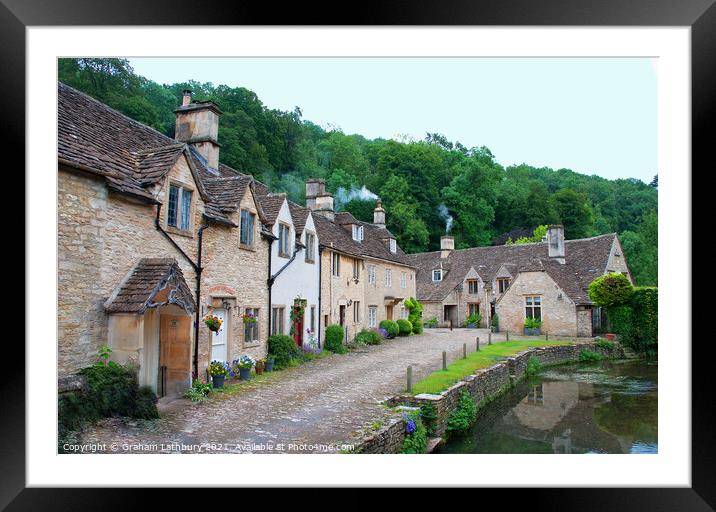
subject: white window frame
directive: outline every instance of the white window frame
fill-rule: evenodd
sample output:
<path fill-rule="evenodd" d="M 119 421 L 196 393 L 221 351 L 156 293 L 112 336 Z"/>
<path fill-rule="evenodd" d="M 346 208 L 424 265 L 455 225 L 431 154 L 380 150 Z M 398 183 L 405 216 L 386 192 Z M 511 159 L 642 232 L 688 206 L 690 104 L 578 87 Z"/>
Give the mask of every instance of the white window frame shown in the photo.
<path fill-rule="evenodd" d="M 392 270 L 390 269 L 386 269 L 385 272 L 385 286 L 389 288 L 392 287 Z"/>
<path fill-rule="evenodd" d="M 361 225 L 354 225 L 356 224 L 352 225 L 352 236 L 353 240 L 358 241 L 362 241 L 364 237 L 364 227 Z"/>
<path fill-rule="evenodd" d="M 367 271 L 368 273 L 368 284 L 372 284 L 375 285 L 376 283 L 376 266 L 374 265 L 368 265 Z"/>
<path fill-rule="evenodd" d="M 400 280 L 400 287 L 403 288 L 407 288 L 407 273 L 403 271 L 401 271 Z"/>
<path fill-rule="evenodd" d="M 539 314 L 539 319 L 542 320 L 542 304 L 540 295 L 529 295 L 525 297 L 525 319 L 530 318 L 535 318 L 535 310 L 538 310 Z M 532 316 L 528 316 L 528 309 L 531 309 Z"/>
<path fill-rule="evenodd" d="M 368 309 L 368 327 L 373 327 L 371 328 L 377 327 L 377 306 L 369 306 Z"/>
<path fill-rule="evenodd" d="M 395 239 L 390 239 L 389 244 L 390 252 L 392 253 L 396 253 L 397 251 L 397 243 Z"/>
<path fill-rule="evenodd" d="M 442 269 L 433 269 L 432 272 L 432 280 L 433 282 L 437 282 L 442 281 Z M 439 277 L 440 278 L 436 279 L 436 272 Z"/>

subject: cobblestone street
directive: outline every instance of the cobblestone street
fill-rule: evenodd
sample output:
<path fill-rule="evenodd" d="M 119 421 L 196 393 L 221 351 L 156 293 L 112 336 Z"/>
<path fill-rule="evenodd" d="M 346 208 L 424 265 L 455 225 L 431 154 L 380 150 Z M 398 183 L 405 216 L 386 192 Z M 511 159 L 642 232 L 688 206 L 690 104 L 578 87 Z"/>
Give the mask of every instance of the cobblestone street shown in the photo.
<path fill-rule="evenodd" d="M 198 451 L 198 445 L 204 445 L 201 451 L 240 452 L 265 452 L 261 445 L 274 447 L 274 451 L 292 452 L 341 451 L 341 443 L 350 443 L 354 434 L 377 421 L 385 421 L 391 414 L 380 402 L 406 388 L 406 367 L 412 364 L 415 381 L 441 367 L 441 351 L 448 350 L 448 362 L 462 356 L 463 343 L 467 343 L 469 352 L 475 351 L 475 337 L 480 336 L 481 344 L 487 344 L 487 329 L 427 329 L 423 335 L 389 340 L 378 346 L 367 346 L 344 355 L 335 355 L 309 362 L 299 367 L 275 373 L 265 380 L 240 384 L 243 388 L 235 393 L 215 394 L 204 404 L 194 404 L 183 398 L 160 405 L 161 419 L 152 421 L 109 419 L 85 431 L 82 436 L 82 443 L 100 443 L 116 453 Z M 493 341 L 504 339 L 504 335 L 494 335 Z"/>

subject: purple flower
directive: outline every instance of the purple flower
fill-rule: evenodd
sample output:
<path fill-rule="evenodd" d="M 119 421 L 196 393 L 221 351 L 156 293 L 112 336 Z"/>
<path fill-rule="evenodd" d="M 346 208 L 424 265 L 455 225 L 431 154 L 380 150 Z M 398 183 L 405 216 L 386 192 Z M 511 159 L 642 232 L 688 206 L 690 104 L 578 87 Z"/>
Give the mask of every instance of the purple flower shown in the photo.
<path fill-rule="evenodd" d="M 411 434 L 416 431 L 416 427 L 415 422 L 411 419 L 408 419 L 405 426 L 407 434 Z"/>
<path fill-rule="evenodd" d="M 389 334 L 387 330 L 383 328 L 379 328 L 378 330 L 382 337 L 384 338 L 388 338 L 389 336 Z"/>

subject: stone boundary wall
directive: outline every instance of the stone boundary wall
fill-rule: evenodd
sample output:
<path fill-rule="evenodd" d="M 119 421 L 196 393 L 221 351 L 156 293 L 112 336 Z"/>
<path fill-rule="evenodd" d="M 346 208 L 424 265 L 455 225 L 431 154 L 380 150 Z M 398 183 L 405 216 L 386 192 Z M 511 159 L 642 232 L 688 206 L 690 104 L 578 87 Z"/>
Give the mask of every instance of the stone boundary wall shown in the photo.
<path fill-rule="evenodd" d="M 493 366 L 478 370 L 439 394 L 397 395 L 386 401 L 386 405 L 393 407 L 400 406 L 419 407 L 424 404 L 432 404 L 436 413 L 434 437 L 445 437 L 449 415 L 456 409 L 462 390 L 467 391 L 480 408 L 510 388 L 524 376 L 529 358 L 536 357 L 543 367 L 577 361 L 582 350 L 588 350 L 599 353 L 606 358 L 615 359 L 624 358 L 623 348 L 617 344 L 611 350 L 597 346 L 593 343 L 580 343 L 572 345 L 559 345 L 531 348 L 509 357 Z M 364 437 L 354 444 L 354 453 L 372 453 L 395 454 L 401 451 L 405 435 L 402 417 L 392 420 L 375 432 Z"/>

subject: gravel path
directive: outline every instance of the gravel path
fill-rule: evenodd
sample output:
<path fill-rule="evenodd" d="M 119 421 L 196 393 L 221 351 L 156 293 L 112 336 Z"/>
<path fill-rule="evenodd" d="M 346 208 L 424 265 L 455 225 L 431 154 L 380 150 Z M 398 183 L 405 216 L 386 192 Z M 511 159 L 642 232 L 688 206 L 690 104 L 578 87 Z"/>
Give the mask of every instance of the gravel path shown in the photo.
<path fill-rule="evenodd" d="M 481 345 L 487 343 L 487 329 L 426 329 L 425 335 L 389 340 L 378 346 L 368 346 L 344 355 L 335 355 L 309 362 L 299 367 L 275 373 L 265 380 L 239 384 L 242 388 L 236 392 L 218 395 L 203 404 L 194 404 L 184 399 L 176 399 L 160 406 L 161 419 L 152 421 L 108 419 L 82 433 L 82 443 L 98 443 L 101 451 L 120 453 L 175 452 L 295 452 L 338 452 L 354 437 L 355 433 L 377 421 L 385 421 L 391 414 L 380 402 L 406 388 L 406 367 L 412 363 L 415 381 L 441 367 L 441 351 L 448 350 L 448 362 L 461 357 L 463 343 L 467 343 L 469 353 L 475 350 L 475 337 L 480 335 Z M 495 335 L 494 340 L 502 339 L 502 335 Z"/>

